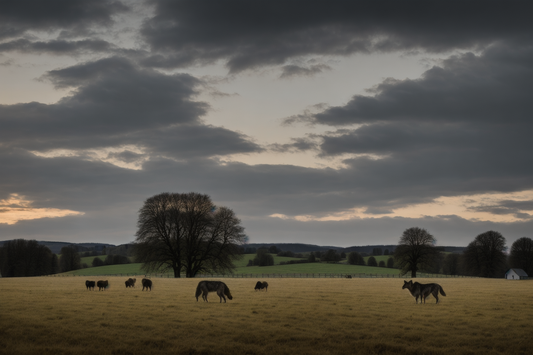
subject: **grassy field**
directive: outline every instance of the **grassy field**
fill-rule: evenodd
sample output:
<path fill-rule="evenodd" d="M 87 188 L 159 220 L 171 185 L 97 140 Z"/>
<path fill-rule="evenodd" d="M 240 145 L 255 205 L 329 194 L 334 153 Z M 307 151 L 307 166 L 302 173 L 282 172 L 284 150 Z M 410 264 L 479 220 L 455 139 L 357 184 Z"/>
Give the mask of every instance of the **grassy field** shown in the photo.
<path fill-rule="evenodd" d="M 0 292 L 2 308 L 0 315 L 0 354 L 292 354 L 533 354 L 531 319 L 533 315 L 533 282 L 489 279 L 437 279 L 447 294 L 437 306 L 432 297 L 426 305 L 416 304 L 406 289 L 402 290 L 402 279 L 269 279 L 268 292 L 254 291 L 255 279 L 225 279 L 235 299 L 221 304 L 215 294 L 210 294 L 208 303 L 195 301 L 194 294 L 198 279 L 153 279 L 153 292 L 142 292 L 140 287 L 126 290 L 123 277 L 109 277 L 110 288 L 105 291 L 86 291 L 83 278 L 40 277 L 36 278 L 0 278 Z"/>

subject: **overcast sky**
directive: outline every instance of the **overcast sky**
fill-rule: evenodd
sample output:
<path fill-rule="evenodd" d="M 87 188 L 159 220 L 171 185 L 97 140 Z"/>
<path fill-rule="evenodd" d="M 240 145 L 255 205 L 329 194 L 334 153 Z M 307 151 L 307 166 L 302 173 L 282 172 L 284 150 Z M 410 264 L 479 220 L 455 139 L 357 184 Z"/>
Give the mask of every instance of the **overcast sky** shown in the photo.
<path fill-rule="evenodd" d="M 251 242 L 298 243 L 344 246 L 397 243 L 404 229 L 417 226 L 429 230 L 441 245 L 465 246 L 481 233 L 495 229 L 503 234 L 509 247 L 517 238 L 533 235 L 533 1 L 324 1 L 170 0 L 130 1 L 13 0 L 0 2 L 0 240 L 19 238 L 54 241 L 124 243 L 134 241 L 138 211 L 146 199 L 161 192 L 198 192 L 210 195 L 216 205 L 231 207 L 241 219 Z"/>

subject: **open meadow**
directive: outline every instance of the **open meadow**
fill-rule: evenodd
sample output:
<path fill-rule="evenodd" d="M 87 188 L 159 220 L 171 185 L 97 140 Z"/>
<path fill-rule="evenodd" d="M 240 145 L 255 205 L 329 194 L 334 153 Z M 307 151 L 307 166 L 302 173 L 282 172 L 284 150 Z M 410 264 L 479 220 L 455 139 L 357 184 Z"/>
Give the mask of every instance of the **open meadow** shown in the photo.
<path fill-rule="evenodd" d="M 297 264 L 290 264 L 280 265 L 281 262 L 288 262 L 292 260 L 298 261 L 301 258 L 273 256 L 275 265 L 269 266 L 246 266 L 249 260 L 254 258 L 256 254 L 244 254 L 241 258 L 234 261 L 236 267 L 233 272 L 236 276 L 243 275 L 301 274 L 304 278 L 306 275 L 331 274 L 358 274 L 398 276 L 398 270 L 389 268 L 354 265 L 347 264 L 345 259 L 343 263 L 332 263 L 320 262 Z M 90 276 L 95 275 L 111 275 L 116 276 L 135 275 L 146 274 L 141 268 L 142 263 L 132 263 L 128 264 L 109 265 L 97 267 L 90 267 L 66 272 L 62 275 Z M 95 257 L 84 257 L 81 261 L 90 265 Z M 386 261 L 389 256 L 376 256 L 377 261 L 383 260 Z M 169 277 L 173 277 L 173 273 L 169 270 L 164 273 Z M 161 273 L 156 274 L 161 276 Z"/>
<path fill-rule="evenodd" d="M 438 282 L 443 288 L 448 297 L 441 296 L 439 305 L 431 295 L 426 304 L 416 304 L 406 289 L 402 291 L 403 279 L 307 279 L 273 278 L 261 280 L 269 283 L 268 291 L 254 291 L 255 279 L 222 279 L 231 290 L 233 300 L 220 304 L 216 293 L 209 293 L 209 303 L 197 302 L 194 296 L 196 286 L 201 279 L 177 279 L 153 278 L 153 291 L 143 293 L 139 275 L 135 289 L 125 289 L 125 277 L 108 277 L 110 287 L 104 291 L 87 291 L 83 277 L 0 278 L 0 354 L 310 354 L 533 354 L 533 281 L 508 281 L 501 279 L 417 279 L 422 283 Z"/>

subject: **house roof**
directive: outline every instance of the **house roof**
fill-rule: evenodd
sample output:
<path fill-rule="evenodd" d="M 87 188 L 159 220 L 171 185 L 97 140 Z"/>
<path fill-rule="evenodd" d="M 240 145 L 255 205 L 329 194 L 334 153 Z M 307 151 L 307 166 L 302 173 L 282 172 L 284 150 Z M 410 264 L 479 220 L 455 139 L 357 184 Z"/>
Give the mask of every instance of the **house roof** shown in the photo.
<path fill-rule="evenodd" d="M 507 273 L 512 270 L 513 271 L 519 276 L 521 277 L 523 276 L 528 277 L 528 275 L 524 270 L 516 268 L 513 268 L 509 269 Z"/>

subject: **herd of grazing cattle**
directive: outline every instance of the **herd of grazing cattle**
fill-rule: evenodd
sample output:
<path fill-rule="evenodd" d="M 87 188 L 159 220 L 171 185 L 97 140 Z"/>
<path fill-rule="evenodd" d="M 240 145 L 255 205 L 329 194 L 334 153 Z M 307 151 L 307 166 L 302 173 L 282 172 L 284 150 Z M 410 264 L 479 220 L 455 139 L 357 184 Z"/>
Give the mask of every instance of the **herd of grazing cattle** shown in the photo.
<path fill-rule="evenodd" d="M 86 280 L 86 282 L 85 282 L 87 290 L 94 290 L 95 284 L 99 289 L 99 291 L 105 291 L 109 286 L 109 284 L 107 280 L 100 280 L 96 282 L 94 281 Z M 150 279 L 142 278 L 141 282 L 143 286 L 142 291 L 147 290 L 152 290 L 152 282 Z M 131 288 L 135 287 L 136 278 L 129 278 L 129 279 L 125 281 L 126 288 L 131 287 Z"/>
<path fill-rule="evenodd" d="M 217 294 L 220 298 L 221 303 L 223 298 L 225 303 L 226 301 L 225 295 L 231 300 L 232 296 L 226 284 L 220 281 L 200 281 L 197 288 L 196 295 L 196 300 L 201 294 L 204 301 L 208 303 L 207 296 L 209 292 L 217 292 Z M 109 284 L 107 280 L 100 280 L 96 282 L 94 281 L 86 280 L 86 286 L 87 290 L 94 290 L 95 285 L 102 291 L 108 288 Z M 141 281 L 143 286 L 142 291 L 147 290 L 152 290 L 152 281 L 144 277 Z M 268 288 L 268 283 L 266 282 L 257 281 L 254 289 L 255 291 L 264 289 L 266 292 Z M 135 288 L 136 278 L 129 278 L 125 283 L 126 288 Z"/>

